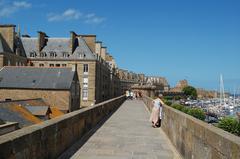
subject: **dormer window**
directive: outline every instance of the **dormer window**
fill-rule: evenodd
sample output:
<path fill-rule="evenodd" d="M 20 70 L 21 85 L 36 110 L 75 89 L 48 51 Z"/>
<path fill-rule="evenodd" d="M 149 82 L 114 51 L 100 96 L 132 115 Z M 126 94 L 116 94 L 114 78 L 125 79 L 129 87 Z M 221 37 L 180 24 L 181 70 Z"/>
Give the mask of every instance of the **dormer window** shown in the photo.
<path fill-rule="evenodd" d="M 35 51 L 31 51 L 33 52 L 30 52 L 30 57 L 36 57 L 36 55 L 37 55 Z"/>
<path fill-rule="evenodd" d="M 80 52 L 79 57 L 82 59 L 86 58 L 86 54 L 82 53 L 81 54 Z"/>
<path fill-rule="evenodd" d="M 40 52 L 40 57 L 46 57 L 47 56 L 46 52 Z"/>
<path fill-rule="evenodd" d="M 53 58 L 55 58 L 57 56 L 56 52 L 51 51 L 50 53 L 50 57 Z"/>
<path fill-rule="evenodd" d="M 66 58 L 66 57 L 70 57 L 69 56 L 68 52 L 64 52 L 63 51 L 62 56 Z"/>

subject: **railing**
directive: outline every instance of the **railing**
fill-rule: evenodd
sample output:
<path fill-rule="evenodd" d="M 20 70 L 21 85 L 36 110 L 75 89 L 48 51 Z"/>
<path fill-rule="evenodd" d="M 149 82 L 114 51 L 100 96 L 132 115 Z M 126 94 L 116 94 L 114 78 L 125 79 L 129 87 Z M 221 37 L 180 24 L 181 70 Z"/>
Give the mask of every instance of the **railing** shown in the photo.
<path fill-rule="evenodd" d="M 240 159 L 240 138 L 223 130 L 206 123 L 195 118 L 189 115 L 179 111 L 164 104 L 163 109 L 162 129 L 182 156 L 187 159 L 193 159 L 191 158 L 201 159 L 206 158 L 204 159 L 213 158 L 220 159 L 224 158 L 229 159 Z M 150 111 L 152 108 L 152 99 L 144 95 L 143 100 Z"/>
<path fill-rule="evenodd" d="M 110 114 L 118 108 L 122 104 L 125 99 L 125 96 L 121 96 L 98 104 L 94 106 L 75 111 L 39 124 L 27 127 L 13 132 L 2 136 L 0 136 L 0 158 L 55 158 L 57 157 L 78 140 L 82 137 L 100 122 L 104 118 Z"/>

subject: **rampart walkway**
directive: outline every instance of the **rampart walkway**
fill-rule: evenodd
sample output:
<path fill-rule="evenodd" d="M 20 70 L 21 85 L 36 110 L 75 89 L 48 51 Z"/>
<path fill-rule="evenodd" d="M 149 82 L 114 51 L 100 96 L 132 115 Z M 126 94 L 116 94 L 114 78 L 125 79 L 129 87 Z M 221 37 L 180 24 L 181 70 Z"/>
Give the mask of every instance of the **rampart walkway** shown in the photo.
<path fill-rule="evenodd" d="M 175 158 L 179 158 L 176 152 L 161 129 L 159 128 L 152 128 L 149 122 L 149 113 L 146 108 L 143 102 L 139 100 L 125 101 L 122 106 L 88 139 L 88 141 L 71 157 L 75 159 L 79 158 L 88 159 L 152 159 L 156 159 Z"/>

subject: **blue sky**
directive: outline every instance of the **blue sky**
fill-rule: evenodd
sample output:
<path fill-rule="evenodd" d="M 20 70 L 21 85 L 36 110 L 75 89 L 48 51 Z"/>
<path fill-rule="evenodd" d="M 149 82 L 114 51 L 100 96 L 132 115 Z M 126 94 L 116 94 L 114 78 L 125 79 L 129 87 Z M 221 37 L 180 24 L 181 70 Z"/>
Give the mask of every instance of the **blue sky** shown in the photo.
<path fill-rule="evenodd" d="M 224 77 L 226 89 L 231 91 L 235 87 L 240 89 L 240 1 L 238 0 L 141 0 L 137 1 L 123 0 L 116 1 L 112 0 L 60 0 L 32 0 L 14 1 L 0 0 L 0 23 L 11 23 L 20 25 L 22 33 L 27 33 L 32 36 L 36 36 L 39 30 L 46 32 L 51 37 L 69 37 L 69 31 L 73 30 L 77 33 L 82 34 L 96 34 L 98 40 L 102 40 L 108 48 L 108 50 L 115 58 L 119 67 L 148 75 L 163 76 L 167 78 L 171 86 L 174 86 L 178 80 L 183 79 L 189 80 L 190 84 L 197 87 L 202 87 L 210 89 L 219 89 L 219 76 L 221 72 Z"/>

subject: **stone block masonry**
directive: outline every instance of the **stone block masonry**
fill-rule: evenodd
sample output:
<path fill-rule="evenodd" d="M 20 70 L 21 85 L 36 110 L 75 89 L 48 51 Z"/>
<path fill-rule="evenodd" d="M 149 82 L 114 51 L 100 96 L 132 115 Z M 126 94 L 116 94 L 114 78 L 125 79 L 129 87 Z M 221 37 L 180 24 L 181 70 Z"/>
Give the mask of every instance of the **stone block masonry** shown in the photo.
<path fill-rule="evenodd" d="M 236 136 L 216 127 L 212 126 L 189 115 L 172 108 L 164 104 L 163 108 L 163 112 L 162 129 L 179 152 L 184 158 L 189 159 L 240 159 L 240 137 Z M 146 96 L 145 95 L 143 99 L 149 110 L 153 109 L 152 108 L 152 99 Z"/>
<path fill-rule="evenodd" d="M 72 112 L 45 122 L 18 130 L 14 132 L 1 136 L 0 137 L 0 158 L 40 158 L 44 159 L 51 158 L 56 158 L 69 147 L 82 137 L 94 127 L 105 117 L 110 114 L 118 108 L 125 100 L 125 96 L 122 96 L 115 98 L 96 105 Z"/>

